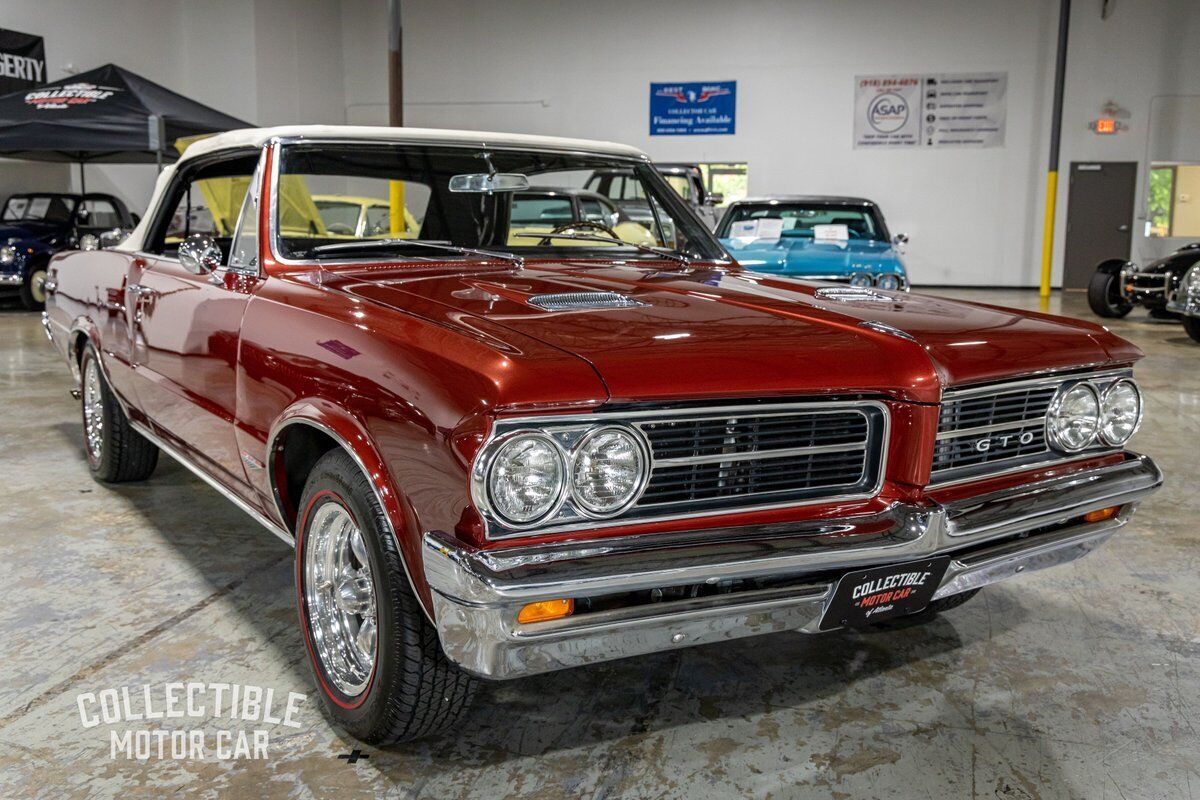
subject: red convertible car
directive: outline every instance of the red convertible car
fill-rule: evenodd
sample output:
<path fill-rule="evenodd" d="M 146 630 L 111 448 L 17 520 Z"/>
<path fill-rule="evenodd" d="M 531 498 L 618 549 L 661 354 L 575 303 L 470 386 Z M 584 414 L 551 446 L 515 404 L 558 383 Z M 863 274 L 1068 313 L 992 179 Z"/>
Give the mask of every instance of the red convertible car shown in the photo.
<path fill-rule="evenodd" d="M 810 283 L 742 270 L 638 150 L 613 144 L 516 135 L 407 129 L 298 127 L 226 133 L 194 145 L 161 177 L 146 219 L 114 249 L 61 254 L 50 263 L 44 326 L 77 380 L 88 464 L 102 482 L 146 479 L 165 451 L 294 548 L 302 636 L 329 715 L 368 743 L 390 743 L 443 729 L 465 709 L 480 678 L 500 679 L 783 630 L 816 632 L 930 618 L 992 583 L 1082 557 L 1113 535 L 1162 480 L 1153 461 L 1124 448 L 1141 421 L 1143 399 L 1131 375 L 1139 350 L 1093 323 L 897 292 Z M 514 195 L 544 186 L 583 187 L 597 170 L 638 183 L 652 213 L 638 232 L 618 232 L 601 221 L 575 220 L 531 231 L 509 225 Z M 312 196 L 330 194 L 386 198 L 421 225 L 415 238 L 402 217 L 368 236 L 326 230 Z"/>

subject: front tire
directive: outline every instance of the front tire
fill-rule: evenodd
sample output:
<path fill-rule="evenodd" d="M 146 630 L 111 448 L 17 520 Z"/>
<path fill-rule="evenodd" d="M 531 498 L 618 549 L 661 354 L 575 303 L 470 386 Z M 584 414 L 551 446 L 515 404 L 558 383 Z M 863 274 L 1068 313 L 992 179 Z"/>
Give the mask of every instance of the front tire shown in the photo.
<path fill-rule="evenodd" d="M 1200 343 L 1200 317 L 1192 316 L 1183 316 L 1182 323 L 1184 329 L 1191 339 Z"/>
<path fill-rule="evenodd" d="M 977 588 L 957 594 L 931 601 L 929 605 L 920 611 L 915 613 L 878 623 L 874 627 L 885 629 L 892 628 L 905 628 L 930 622 L 941 614 L 965 603 L 977 594 L 981 590 Z"/>
<path fill-rule="evenodd" d="M 444 657 L 437 634 L 408 583 L 402 559 L 384 513 L 367 478 L 345 451 L 336 448 L 321 458 L 314 467 L 303 492 L 297 526 L 296 577 L 300 619 L 313 672 L 326 714 L 352 735 L 369 744 L 384 746 L 433 734 L 452 726 L 468 707 L 479 683 Z"/>
<path fill-rule="evenodd" d="M 1092 311 L 1099 316 L 1106 318 L 1118 318 L 1126 316 L 1132 309 L 1133 305 L 1121 296 L 1119 274 L 1097 271 L 1092 277 L 1089 283 L 1087 294 L 1088 303 Z"/>
<path fill-rule="evenodd" d="M 152 475 L 157 463 L 159 449 L 134 430 L 103 375 L 96 350 L 89 343 L 85 350 L 80 363 L 82 382 L 80 398 L 84 429 L 85 448 L 89 469 L 98 480 L 108 483 L 114 483 L 144 480 Z"/>
<path fill-rule="evenodd" d="M 32 265 L 27 271 L 23 282 L 20 288 L 20 301 L 25 309 L 33 311 L 44 310 L 46 297 L 44 286 L 47 275 L 47 263 Z"/>

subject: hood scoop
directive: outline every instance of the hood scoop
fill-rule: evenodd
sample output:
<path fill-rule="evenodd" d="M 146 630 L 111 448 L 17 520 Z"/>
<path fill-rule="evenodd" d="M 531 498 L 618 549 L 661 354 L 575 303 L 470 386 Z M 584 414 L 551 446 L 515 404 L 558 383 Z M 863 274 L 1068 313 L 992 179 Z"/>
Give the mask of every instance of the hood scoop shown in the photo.
<path fill-rule="evenodd" d="M 613 292 L 569 292 L 534 295 L 527 299 L 527 303 L 547 311 L 555 312 L 602 309 L 621 309 L 647 306 L 648 304 L 625 295 Z"/>

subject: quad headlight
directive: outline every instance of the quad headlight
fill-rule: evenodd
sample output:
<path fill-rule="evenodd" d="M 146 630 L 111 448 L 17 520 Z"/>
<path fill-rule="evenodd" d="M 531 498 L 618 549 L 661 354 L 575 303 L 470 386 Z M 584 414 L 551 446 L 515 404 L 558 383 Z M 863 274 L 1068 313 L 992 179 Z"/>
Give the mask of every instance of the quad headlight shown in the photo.
<path fill-rule="evenodd" d="M 1195 299 L 1200 299 L 1200 264 L 1190 268 L 1185 274 L 1183 279 L 1180 284 L 1180 292 L 1185 297 Z"/>
<path fill-rule="evenodd" d="M 626 425 L 583 425 L 515 430 L 498 438 L 483 449 L 473 470 L 474 495 L 486 515 L 506 529 L 523 530 L 549 523 L 555 524 L 617 516 L 634 504 L 646 485 L 650 470 L 649 446 L 638 431 Z"/>
<path fill-rule="evenodd" d="M 565 463 L 562 452 L 551 438 L 539 432 L 515 433 L 501 444 L 492 457 L 488 466 L 486 479 L 488 499 L 491 507 L 504 521 L 519 526 L 534 523 L 550 515 L 560 504 L 565 486 Z"/>
<path fill-rule="evenodd" d="M 13 246 L 5 245 L 0 247 L 0 265 L 10 265 L 15 261 L 16 255 L 16 250 Z"/>
<path fill-rule="evenodd" d="M 618 513 L 628 507 L 636 498 L 645 480 L 647 456 L 641 441 L 632 431 L 618 427 L 606 427 L 589 432 L 577 445 L 572 458 L 571 498 L 582 511 L 599 516 L 607 516 Z"/>
<path fill-rule="evenodd" d="M 1050 404 L 1046 419 L 1046 430 L 1049 441 L 1060 449 L 1071 452 L 1082 450 L 1094 443 L 1101 424 L 1101 408 L 1100 399 L 1095 389 L 1088 383 L 1077 383 L 1060 391 Z"/>
<path fill-rule="evenodd" d="M 1108 445 L 1119 446 L 1129 440 L 1139 427 L 1142 415 L 1142 398 L 1137 386 L 1131 381 L 1122 379 L 1107 388 L 1101 398 L 1101 420 L 1099 433 L 1102 440 Z"/>

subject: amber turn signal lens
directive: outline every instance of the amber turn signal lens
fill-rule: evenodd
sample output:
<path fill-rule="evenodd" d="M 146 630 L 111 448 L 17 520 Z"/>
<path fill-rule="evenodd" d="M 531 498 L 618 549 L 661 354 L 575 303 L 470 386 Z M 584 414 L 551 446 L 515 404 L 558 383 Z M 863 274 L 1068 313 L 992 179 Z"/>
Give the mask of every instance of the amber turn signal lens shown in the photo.
<path fill-rule="evenodd" d="M 518 622 L 524 624 L 561 618 L 569 616 L 574 612 L 574 599 L 555 599 L 536 602 L 525 605 L 518 614 Z"/>
<path fill-rule="evenodd" d="M 1091 523 L 1107 520 L 1116 516 L 1121 507 L 1116 506 L 1101 509 L 1089 512 L 1084 515 L 1084 521 Z"/>

